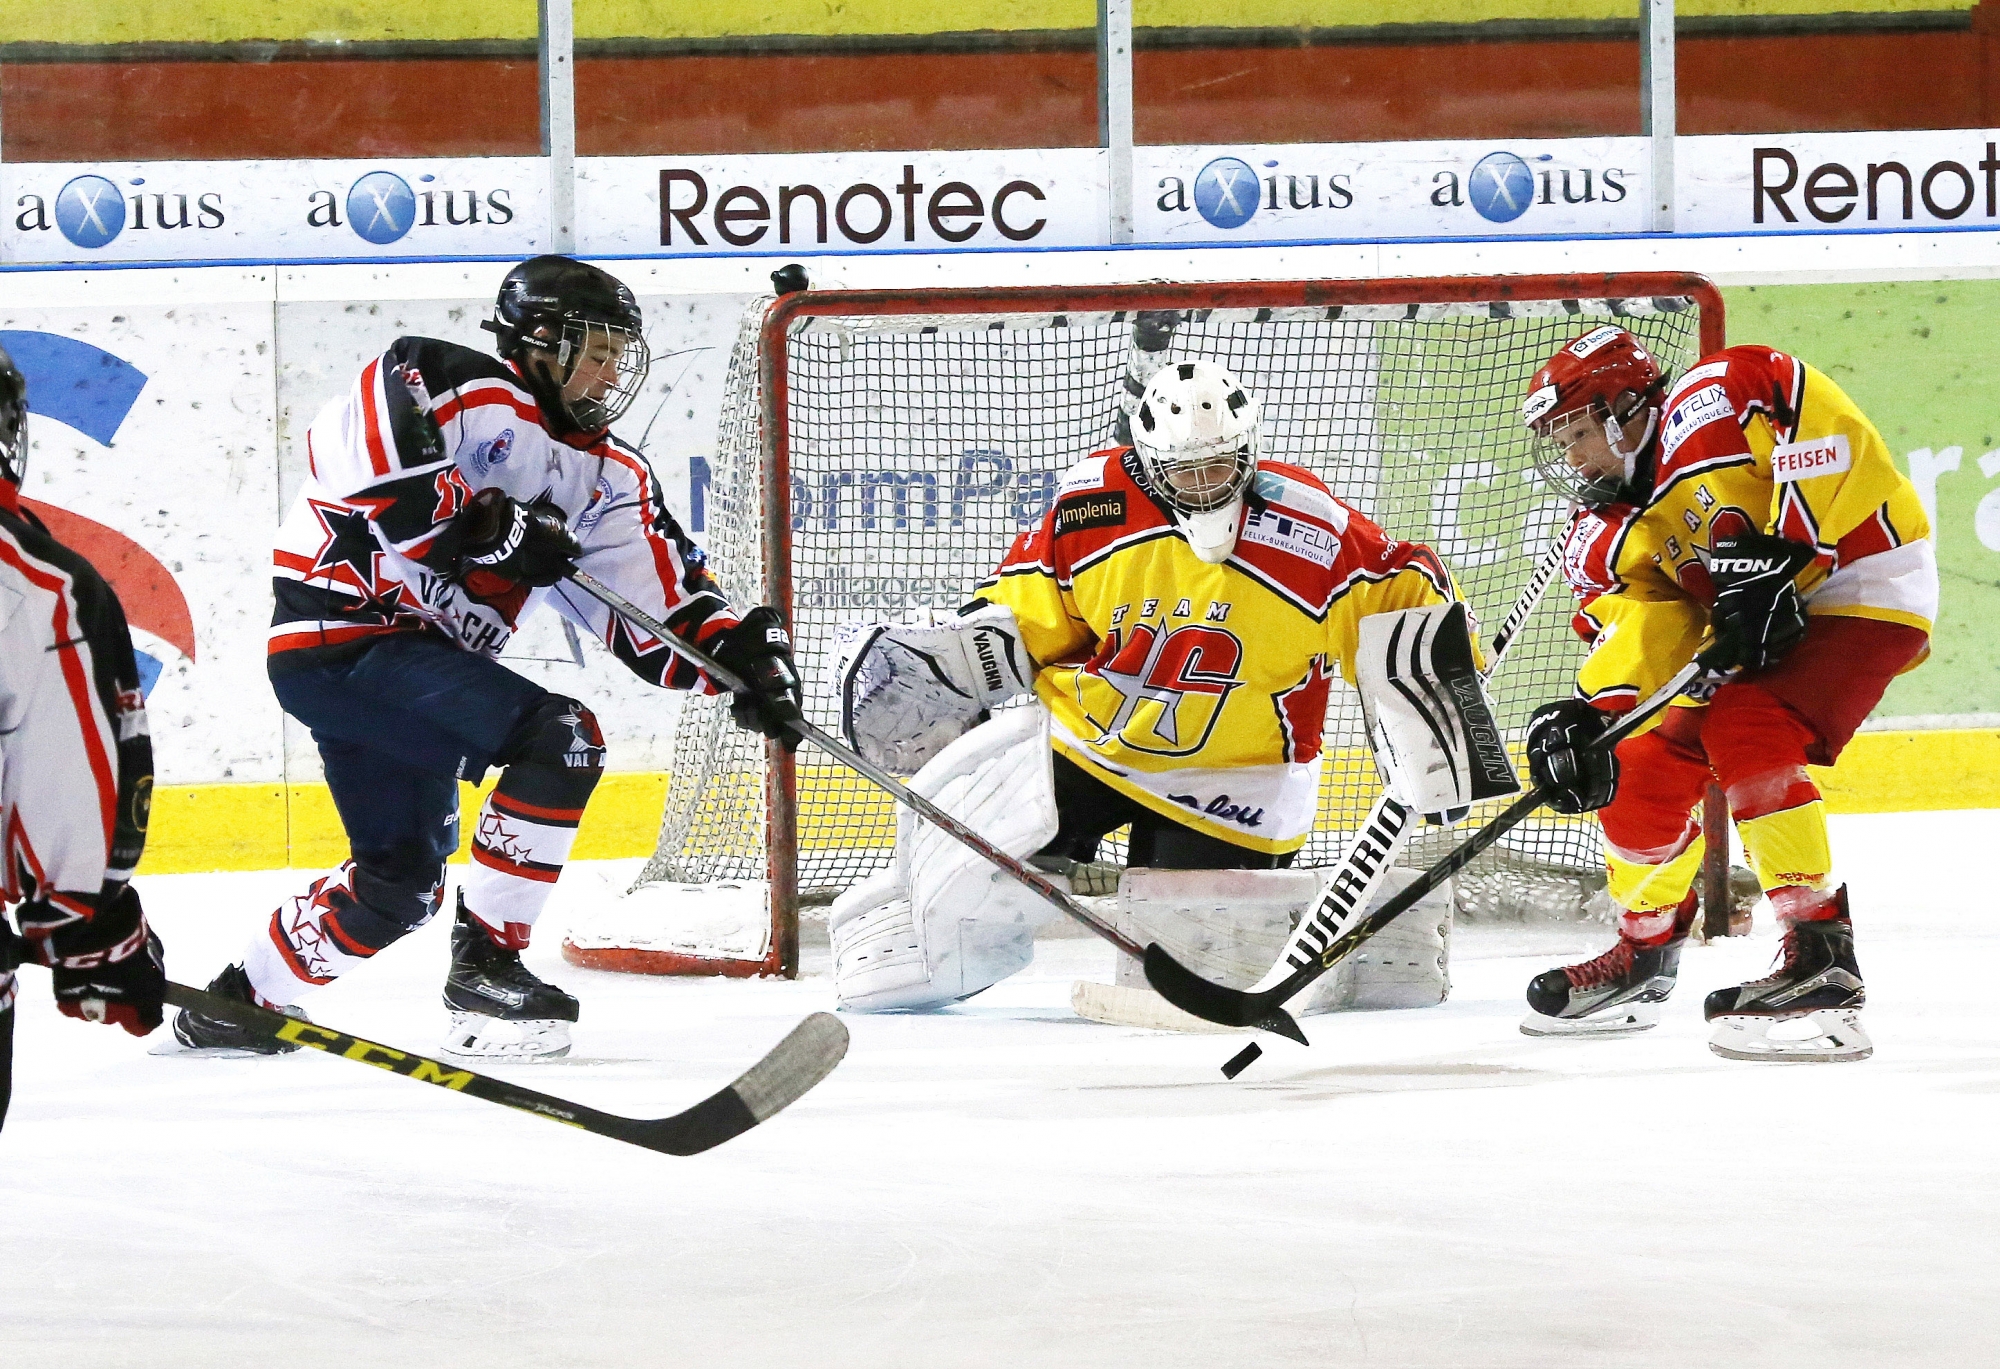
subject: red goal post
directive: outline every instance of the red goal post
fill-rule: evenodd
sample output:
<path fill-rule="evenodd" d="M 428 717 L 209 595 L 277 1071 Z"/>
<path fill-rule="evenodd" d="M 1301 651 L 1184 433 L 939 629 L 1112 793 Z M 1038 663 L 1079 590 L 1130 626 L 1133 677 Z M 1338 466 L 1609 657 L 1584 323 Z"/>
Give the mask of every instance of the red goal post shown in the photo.
<path fill-rule="evenodd" d="M 731 368 L 703 542 L 732 600 L 774 603 L 794 627 L 813 720 L 831 728 L 828 635 L 840 612 L 894 612 L 901 602 L 961 602 L 1053 486 L 1053 472 L 1109 443 L 1118 377 L 1135 315 L 1168 310 L 1183 317 L 1173 355 L 1219 355 L 1266 404 L 1279 459 L 1328 458 L 1343 498 L 1364 487 L 1384 509 L 1367 508 L 1397 535 L 1430 542 L 1451 562 L 1488 622 L 1498 621 L 1512 595 L 1495 567 L 1526 577 L 1530 535 L 1548 535 L 1548 497 L 1518 478 L 1527 443 L 1514 414 L 1527 379 L 1552 350 L 1596 321 L 1627 322 L 1677 371 L 1724 345 L 1724 302 L 1713 283 L 1696 273 L 1641 273 L 802 292 L 763 302 L 747 318 Z M 712 703 L 687 707 L 680 730 L 709 727 L 703 750 L 677 736 L 669 801 L 651 877 L 768 880 L 770 929 L 758 953 L 593 958 L 565 949 L 579 963 L 674 973 L 795 974 L 801 893 L 825 896 L 886 859 L 883 801 L 809 756 L 732 740 Z M 1567 596 L 1549 594 L 1522 649 L 1545 659 L 1537 675 L 1510 662 L 1499 692 L 1528 698 L 1574 669 L 1577 643 L 1566 642 Z M 1372 796 L 1373 770 L 1343 751 L 1328 764 Z M 1726 842 L 1711 842 L 1706 889 L 1727 886 Z M 1353 803 L 1323 788 L 1321 826 L 1334 827 Z M 1500 500 L 1519 537 L 1472 522 Z M 1426 865 L 1439 854 L 1434 840 L 1410 857 Z M 712 862 L 703 843 L 731 854 Z"/>

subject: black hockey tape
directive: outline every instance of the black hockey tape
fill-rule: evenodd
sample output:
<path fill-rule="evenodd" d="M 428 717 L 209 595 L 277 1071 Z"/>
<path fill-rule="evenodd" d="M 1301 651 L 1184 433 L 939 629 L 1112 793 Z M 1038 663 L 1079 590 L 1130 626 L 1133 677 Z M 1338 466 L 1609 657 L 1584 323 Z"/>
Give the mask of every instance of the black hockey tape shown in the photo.
<path fill-rule="evenodd" d="M 1221 1071 L 1226 1078 L 1233 1080 L 1259 1058 L 1263 1052 L 1260 1044 L 1252 1042 L 1222 1066 Z"/>

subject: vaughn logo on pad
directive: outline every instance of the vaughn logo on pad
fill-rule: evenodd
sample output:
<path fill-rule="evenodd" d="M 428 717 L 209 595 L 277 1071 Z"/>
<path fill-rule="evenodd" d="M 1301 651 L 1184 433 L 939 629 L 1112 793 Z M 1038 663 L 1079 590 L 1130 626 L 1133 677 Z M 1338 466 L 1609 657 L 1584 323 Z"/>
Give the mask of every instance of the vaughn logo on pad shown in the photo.
<path fill-rule="evenodd" d="M 1771 453 L 1772 478 L 1775 483 L 1793 482 L 1817 476 L 1846 473 L 1851 469 L 1852 461 L 1849 439 L 1845 434 L 1835 434 L 1824 437 L 1775 446 Z"/>

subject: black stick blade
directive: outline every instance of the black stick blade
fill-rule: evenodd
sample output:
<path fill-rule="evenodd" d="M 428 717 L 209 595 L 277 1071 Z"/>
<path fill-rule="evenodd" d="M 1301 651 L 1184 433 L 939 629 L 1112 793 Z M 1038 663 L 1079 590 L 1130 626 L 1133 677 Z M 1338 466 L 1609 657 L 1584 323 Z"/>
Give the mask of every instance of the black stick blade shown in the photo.
<path fill-rule="evenodd" d="M 1217 985 L 1198 976 L 1179 963 L 1158 942 L 1147 945 L 1143 964 L 1145 975 L 1152 987 L 1170 1002 L 1192 1015 L 1227 1026 L 1260 1028 L 1304 1044 L 1309 1044 L 1300 1027 L 1282 1008 L 1283 989 L 1255 995 Z"/>
<path fill-rule="evenodd" d="M 682 1113 L 653 1121 L 624 1121 L 618 1139 L 674 1155 L 693 1155 L 722 1144 L 773 1116 L 821 1082 L 843 1059 L 849 1044 L 848 1030 L 834 1015 L 820 1011 L 805 1018 L 775 1048 L 730 1085 Z"/>

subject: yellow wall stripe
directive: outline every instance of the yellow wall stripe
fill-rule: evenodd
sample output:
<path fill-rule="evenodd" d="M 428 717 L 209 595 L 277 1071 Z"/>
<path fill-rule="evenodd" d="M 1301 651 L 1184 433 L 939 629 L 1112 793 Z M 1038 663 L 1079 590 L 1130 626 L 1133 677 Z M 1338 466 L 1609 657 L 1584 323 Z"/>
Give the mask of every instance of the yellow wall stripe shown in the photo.
<path fill-rule="evenodd" d="M 145 42 L 216 43 L 257 39 L 287 41 L 431 41 L 532 38 L 536 32 L 535 0 L 434 0 L 418 6 L 403 0 L 209 0 L 194 6 L 179 0 L 96 0 L 8 0 L 5 40 L 88 45 Z M 1094 28 L 1095 7 L 1091 0 L 940 0 L 918 7 L 901 0 L 756 0 L 588 0 L 576 8 L 578 38 L 645 37 L 665 39 L 773 35 L 901 34 Z M 1305 28 L 1506 20 L 1630 20 L 1637 14 L 1633 0 L 1239 0 L 1222 12 L 1209 0 L 1136 0 L 1135 23 L 1142 27 Z M 1974 0 L 1677 0 L 1677 12 L 1688 17 L 1969 10 Z"/>
<path fill-rule="evenodd" d="M 346 846 L 329 793 L 323 784 L 214 784 L 158 788 L 142 873 L 159 874 L 294 867 L 327 868 L 346 858 Z M 1831 814 L 2000 807 L 2000 729 L 1860 733 L 1834 769 L 1813 771 Z M 618 772 L 605 775 L 585 815 L 573 853 L 578 859 L 647 856 L 654 847 L 668 780 L 665 772 Z M 883 845 L 892 829 L 891 803 L 859 777 L 825 767 L 801 767 L 802 844 L 808 847 Z M 464 860 L 479 806 L 489 786 L 461 788 L 462 840 L 456 859 Z M 1365 767 L 1362 752 L 1337 757 L 1329 770 Z M 1351 823 L 1360 812 L 1340 816 Z"/>

